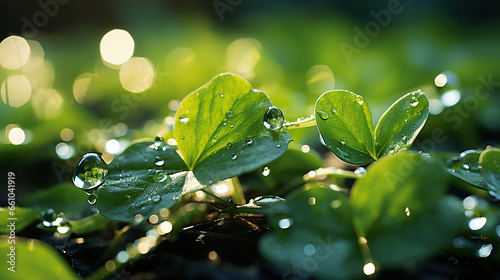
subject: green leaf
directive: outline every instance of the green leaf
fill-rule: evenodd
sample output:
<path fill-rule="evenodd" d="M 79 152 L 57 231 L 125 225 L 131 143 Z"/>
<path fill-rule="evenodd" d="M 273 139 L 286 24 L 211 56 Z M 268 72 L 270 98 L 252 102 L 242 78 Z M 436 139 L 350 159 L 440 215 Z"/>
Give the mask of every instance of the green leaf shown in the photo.
<path fill-rule="evenodd" d="M 16 206 L 15 205 L 15 209 L 12 211 L 7 207 L 0 207 L 0 234 L 9 234 L 11 230 L 9 226 L 11 222 L 15 222 L 15 232 L 18 233 L 25 228 L 37 220 L 41 218 L 40 212 L 38 210 L 31 208 L 27 208 Z M 9 220 L 9 218 L 15 218 L 15 220 Z M 14 215 L 11 215 L 12 212 Z"/>
<path fill-rule="evenodd" d="M 312 150 L 306 153 L 301 150 L 301 145 L 292 142 L 286 152 L 280 157 L 266 165 L 270 173 L 266 176 L 263 175 L 262 169 L 256 170 L 259 176 L 265 184 L 271 187 L 275 187 L 281 184 L 282 185 L 291 182 L 295 179 L 302 178 L 304 174 L 311 170 L 317 169 L 323 166 L 322 158 L 318 153 Z M 261 185 L 259 189 L 263 189 Z"/>
<path fill-rule="evenodd" d="M 36 239 L 27 239 L 20 237 L 16 237 L 15 244 L 11 244 L 6 236 L 0 236 L 0 253 L 3 257 L 2 265 L 0 271 L 0 279 L 22 280 L 34 278 L 42 280 L 63 279 L 81 279 L 71 268 L 61 255 L 48 245 Z M 11 253 L 11 246 L 15 246 L 15 273 L 7 269 L 12 266 L 8 262 L 12 258 L 7 255 Z"/>
<path fill-rule="evenodd" d="M 368 244 L 373 258 L 381 267 L 396 267 L 407 263 L 421 260 L 438 253 L 445 248 L 452 246 L 451 242 L 456 235 L 467 226 L 467 223 L 463 208 L 462 201 L 454 197 L 450 196 L 438 201 L 423 212 L 417 213 L 411 213 L 403 221 L 396 223 L 391 223 L 383 222 L 375 224 L 370 230 L 367 236 Z"/>
<path fill-rule="evenodd" d="M 360 249 L 355 237 L 339 237 L 325 233 L 321 233 L 302 227 L 298 227 L 289 230 L 287 235 L 281 236 L 274 234 L 268 234 L 262 237 L 259 243 L 259 249 L 262 255 L 273 262 L 288 268 L 283 275 L 283 279 L 307 279 L 311 273 L 315 279 L 363 279 L 362 269 L 363 265 Z M 305 253 L 310 254 L 314 249 L 314 253 L 310 256 Z"/>
<path fill-rule="evenodd" d="M 71 232 L 78 235 L 83 235 L 87 234 L 104 229 L 108 224 L 109 220 L 105 219 L 103 216 L 98 213 L 94 214 L 79 220 L 70 221 L 68 222 L 71 228 Z"/>
<path fill-rule="evenodd" d="M 342 160 L 354 164 L 368 164 L 376 159 L 373 133 L 374 133 L 373 125 L 370 111 L 367 104 L 361 96 L 351 92 L 343 90 L 333 90 L 326 92 L 318 98 L 315 107 L 316 121 L 318 129 L 327 147 Z"/>
<path fill-rule="evenodd" d="M 56 212 L 64 212 L 69 219 L 77 219 L 82 218 L 85 212 L 90 212 L 90 206 L 87 202 L 88 196 L 81 190 L 77 188 L 71 183 L 61 183 L 25 196 L 20 199 L 20 205 L 27 207 L 35 208 L 41 210 L 52 208 Z"/>
<path fill-rule="evenodd" d="M 232 74 L 222 74 L 217 76 L 209 82 L 189 95 L 182 101 L 176 115 L 174 132 L 177 143 L 186 164 L 202 184 L 209 184 L 248 172 L 277 158 L 284 153 L 291 139 L 288 132 L 279 130 L 268 130 L 263 123 L 264 115 L 272 103 L 265 93 L 252 89 L 251 85 L 239 76 Z"/>
<path fill-rule="evenodd" d="M 267 258 L 286 267 L 294 267 L 299 271 L 310 273 L 321 279 L 330 279 L 334 276 L 339 279 L 358 278 L 362 276 L 363 260 L 351 220 L 350 206 L 344 194 L 327 188 L 319 187 L 313 187 L 307 190 L 302 190 L 288 195 L 285 203 L 277 206 L 269 215 L 269 224 L 273 230 L 270 234 L 264 235 L 259 243 L 260 252 Z M 290 275 L 294 274 L 289 270 Z"/>
<path fill-rule="evenodd" d="M 377 158 L 383 156 L 393 154 L 408 149 L 411 145 L 424 125 L 427 119 L 429 111 L 429 102 L 425 94 L 419 91 L 408 93 L 392 104 L 382 116 L 379 121 L 375 130 L 375 148 L 377 152 Z"/>
<path fill-rule="evenodd" d="M 482 173 L 479 167 L 479 160 L 482 150 L 477 150 L 471 149 L 463 152 L 458 156 L 454 157 L 447 158 L 446 161 L 447 166 L 446 171 L 450 174 L 476 187 L 483 189 L 487 188 L 483 179 Z"/>
<path fill-rule="evenodd" d="M 479 161 L 481 165 L 481 175 L 483 176 L 484 182 L 491 195 L 495 196 L 496 198 L 500 198 L 500 149 L 496 148 L 488 148 L 482 152 L 480 156 Z"/>
<path fill-rule="evenodd" d="M 102 186 L 98 188 L 97 195 L 98 199 L 97 204 L 99 210 L 102 215 L 109 219 L 128 222 L 133 221 L 136 214 L 140 214 L 145 217 L 158 212 L 163 208 L 168 208 L 174 205 L 184 193 L 197 189 L 200 186 L 191 172 L 182 171 L 188 169 L 173 148 L 159 141 L 146 141 L 134 144 L 125 150 L 121 155 L 117 156 L 109 166 L 109 173 Z"/>
<path fill-rule="evenodd" d="M 354 222 L 358 234 L 363 237 L 374 224 L 379 222 L 392 223 L 399 223 L 408 218 L 407 213 L 415 215 L 426 210 L 446 193 L 447 178 L 439 164 L 431 160 L 424 160 L 420 154 L 407 152 L 399 154 L 393 157 L 384 158 L 376 162 L 369 167 L 365 176 L 357 180 L 353 186 L 350 199 L 353 208 Z"/>

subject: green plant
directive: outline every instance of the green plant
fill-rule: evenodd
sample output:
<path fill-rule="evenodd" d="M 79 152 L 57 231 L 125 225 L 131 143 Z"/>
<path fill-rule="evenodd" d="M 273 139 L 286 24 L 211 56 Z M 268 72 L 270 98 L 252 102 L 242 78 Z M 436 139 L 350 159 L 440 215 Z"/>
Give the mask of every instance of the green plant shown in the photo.
<path fill-rule="evenodd" d="M 52 194 L 37 194 L 36 198 L 26 199 L 30 208 L 17 208 L 17 215 L 43 221 L 39 228 L 83 235 L 115 226 L 115 232 L 101 262 L 106 264 L 90 276 L 91 280 L 103 278 L 159 246 L 164 239 L 172 240 L 196 221 L 215 222 L 215 217 L 243 219 L 253 231 L 260 228 L 246 219 L 252 215 L 266 215 L 271 231 L 259 240 L 260 253 L 270 261 L 288 268 L 283 275 L 314 276 L 318 278 L 357 278 L 377 272 L 401 267 L 411 262 L 425 260 L 453 247 L 453 240 L 462 235 L 482 235 L 490 242 L 496 242 L 495 222 L 499 217 L 498 209 L 470 195 L 474 205 L 468 205 L 447 191 L 452 176 L 490 192 L 493 196 L 500 197 L 500 150 L 495 148 L 465 152 L 457 157 L 435 153 L 430 154 L 405 151 L 410 147 L 427 120 L 430 103 L 421 91 L 407 93 L 386 110 L 374 129 L 368 104 L 361 96 L 345 90 L 327 91 L 317 99 L 314 117 L 293 123 L 286 122 L 280 109 L 274 107 L 268 96 L 235 74 L 221 74 L 183 99 L 176 113 L 173 134 L 176 145 L 168 145 L 161 139 L 136 141 L 106 167 L 100 159 L 91 154 L 83 158 L 75 168 L 74 181 L 90 195 L 89 203 L 96 203 L 99 214 L 72 217 L 81 200 L 77 195 L 69 195 L 47 216 L 34 216 L 35 208 L 45 209 L 44 198 Z M 289 142 L 293 141 L 287 130 L 316 125 L 324 143 L 335 155 L 347 163 L 362 165 L 373 163 L 363 172 L 364 168 L 351 171 L 323 165 L 320 156 L 301 152 Z M 247 200 L 238 176 L 252 173 L 272 187 L 258 189 L 257 193 L 264 195 Z M 124 248 L 123 237 L 133 227 L 145 234 Z M 222 183 L 230 189 L 231 199 L 227 200 L 211 188 Z M 479 217 L 491 222 L 471 226 L 470 222 Z M 75 192 L 79 190 L 65 186 L 59 193 Z M 348 179 L 356 179 L 351 187 Z M 297 169 L 298 162 L 304 163 Z"/>

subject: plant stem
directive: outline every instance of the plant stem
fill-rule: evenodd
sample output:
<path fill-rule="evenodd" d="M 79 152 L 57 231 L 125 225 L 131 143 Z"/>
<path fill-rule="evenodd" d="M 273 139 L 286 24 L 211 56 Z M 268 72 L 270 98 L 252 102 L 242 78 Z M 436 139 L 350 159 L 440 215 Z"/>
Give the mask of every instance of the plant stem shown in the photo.
<path fill-rule="evenodd" d="M 246 202 L 242 188 L 237 176 L 231 178 L 231 182 L 233 189 L 233 200 L 235 204 L 241 205 L 246 204 Z"/>
<path fill-rule="evenodd" d="M 355 172 L 344 170 L 338 168 L 332 167 L 327 167 L 325 168 L 320 168 L 315 170 L 311 170 L 300 178 L 294 180 L 289 184 L 286 185 L 278 191 L 277 195 L 281 196 L 285 194 L 298 187 L 310 182 L 318 181 L 323 180 L 325 176 L 331 176 L 343 178 L 350 178 L 357 179 L 365 176 L 361 174 L 356 174 Z"/>
<path fill-rule="evenodd" d="M 309 116 L 311 117 L 305 118 L 301 118 L 294 122 L 288 122 L 288 121 L 283 124 L 283 128 L 286 129 L 292 129 L 308 127 L 314 126 L 317 124 L 313 115 Z"/>

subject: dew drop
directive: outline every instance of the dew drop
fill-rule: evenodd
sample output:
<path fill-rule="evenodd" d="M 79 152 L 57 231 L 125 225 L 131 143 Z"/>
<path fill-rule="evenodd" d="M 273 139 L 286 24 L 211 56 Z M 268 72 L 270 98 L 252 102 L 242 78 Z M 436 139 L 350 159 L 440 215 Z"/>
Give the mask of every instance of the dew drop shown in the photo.
<path fill-rule="evenodd" d="M 232 111 L 227 111 L 225 115 L 227 117 L 225 118 L 229 118 L 233 117 Z"/>
<path fill-rule="evenodd" d="M 97 199 L 96 195 L 95 194 L 91 194 L 88 198 L 87 202 L 89 203 L 87 204 L 94 205 L 96 203 Z"/>
<path fill-rule="evenodd" d="M 279 148 L 282 146 L 279 144 L 277 144 L 276 147 Z"/>
<path fill-rule="evenodd" d="M 363 96 L 357 95 L 355 101 L 356 99 L 356 102 L 360 105 L 362 105 L 364 101 L 362 97 Z"/>
<path fill-rule="evenodd" d="M 232 146 L 233 145 L 229 142 L 228 144 L 227 142 L 226 149 L 230 149 Z"/>
<path fill-rule="evenodd" d="M 234 128 L 234 125 L 232 124 L 231 123 L 230 128 Z"/>
<path fill-rule="evenodd" d="M 262 171 L 262 175 L 266 177 L 270 175 L 270 168 L 268 166 L 264 166 L 266 167 L 263 167 Z"/>
<path fill-rule="evenodd" d="M 51 208 L 48 209 L 43 211 L 42 210 L 41 214 L 44 220 L 43 220 L 42 224 L 47 227 L 56 227 L 66 222 L 66 215 L 62 212 L 56 214 L 55 211 Z"/>
<path fill-rule="evenodd" d="M 81 189 L 86 190 L 92 189 L 97 187 L 101 185 L 104 181 L 104 179 L 108 173 L 108 169 L 107 165 L 104 161 L 98 154 L 92 153 L 87 153 L 79 160 L 73 171 L 72 180 L 75 186 Z"/>
<path fill-rule="evenodd" d="M 405 119 L 404 122 L 408 122 L 408 119 Z"/>
<path fill-rule="evenodd" d="M 165 183 L 167 184 L 171 182 L 171 178 L 168 174 L 167 172 L 161 170 L 157 170 L 153 178 L 154 181 L 157 182 Z"/>
<path fill-rule="evenodd" d="M 412 97 L 409 102 L 412 107 L 416 107 L 419 103 L 419 101 L 416 97 Z"/>
<path fill-rule="evenodd" d="M 340 139 L 340 143 L 343 145 L 345 145 L 346 141 L 346 140 L 344 137 Z"/>
<path fill-rule="evenodd" d="M 183 135 L 181 135 L 181 140 L 184 140 L 185 138 L 185 136 Z"/>
<path fill-rule="evenodd" d="M 256 205 L 261 206 L 268 204 L 279 203 L 280 203 L 285 201 L 286 200 L 278 196 L 270 195 L 266 195 L 264 196 L 260 196 L 255 198 L 250 201 Z"/>
<path fill-rule="evenodd" d="M 318 111 L 316 112 L 319 117 L 323 120 L 328 120 L 329 116 L 329 114 L 323 111 Z"/>
<path fill-rule="evenodd" d="M 366 173 L 366 169 L 363 167 L 359 167 L 353 172 L 357 175 L 365 175 Z"/>
<path fill-rule="evenodd" d="M 333 106 L 331 110 L 332 112 L 332 113 L 336 114 L 337 113 L 337 109 L 334 107 Z"/>
<path fill-rule="evenodd" d="M 231 160 L 236 160 L 238 157 L 238 155 L 234 154 L 233 154 L 231 158 Z"/>
<path fill-rule="evenodd" d="M 186 124 L 189 120 L 187 114 L 184 113 L 179 116 L 179 121 L 182 123 Z"/>
<path fill-rule="evenodd" d="M 152 201 L 155 202 L 159 202 L 161 200 L 161 196 L 159 195 L 155 195 L 152 197 Z"/>
<path fill-rule="evenodd" d="M 402 134 L 401 136 L 403 141 L 405 141 L 407 137 L 406 135 Z"/>
<path fill-rule="evenodd" d="M 219 95 L 222 99 L 224 97 L 224 93 L 222 92 L 220 92 Z"/>
<path fill-rule="evenodd" d="M 155 165 L 159 167 L 163 166 L 165 162 L 164 161 L 161 157 L 157 156 L 155 159 Z"/>
<path fill-rule="evenodd" d="M 264 126 L 269 130 L 278 130 L 282 128 L 284 121 L 284 117 L 282 111 L 278 108 L 274 106 L 270 106 L 272 107 L 269 107 L 264 116 L 263 121 Z"/>
<path fill-rule="evenodd" d="M 245 142 L 250 145 L 253 144 L 254 140 L 251 138 L 247 138 L 246 137 Z"/>

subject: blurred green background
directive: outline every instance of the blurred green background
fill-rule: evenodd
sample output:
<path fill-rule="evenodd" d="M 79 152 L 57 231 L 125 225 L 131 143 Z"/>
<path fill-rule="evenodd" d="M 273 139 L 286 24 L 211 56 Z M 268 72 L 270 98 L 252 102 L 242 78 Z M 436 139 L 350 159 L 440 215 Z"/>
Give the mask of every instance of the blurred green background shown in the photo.
<path fill-rule="evenodd" d="M 493 1 L 319 1 L 177 1 L 86 1 L 66 0 L 18 1 L 10 0 L 1 2 L 0 41 L 15 35 L 22 37 L 0 46 L 0 76 L 2 98 L 0 104 L 0 168 L 2 180 L 6 180 L 8 170 L 16 172 L 17 194 L 21 195 L 70 179 L 73 166 L 84 152 L 98 151 L 108 162 L 136 138 L 162 136 L 167 140 L 172 137 L 171 126 L 176 107 L 183 97 L 221 72 L 234 72 L 247 79 L 254 87 L 267 93 L 275 105 L 282 109 L 288 122 L 313 114 L 315 100 L 327 89 L 346 89 L 363 95 L 369 104 L 375 123 L 389 105 L 405 93 L 418 89 L 425 91 L 431 101 L 431 116 L 413 148 L 430 152 L 436 149 L 458 153 L 466 149 L 497 145 L 500 132 L 500 20 L 498 5 Z M 133 58 L 116 66 L 106 61 L 99 48 L 103 36 L 113 29 L 124 29 L 134 40 Z M 326 151 L 319 141 L 315 127 L 291 131 L 294 141 L 310 146 L 321 153 Z M 108 45 L 111 56 L 120 52 Z M 2 194 L 2 205 L 7 196 Z"/>

